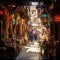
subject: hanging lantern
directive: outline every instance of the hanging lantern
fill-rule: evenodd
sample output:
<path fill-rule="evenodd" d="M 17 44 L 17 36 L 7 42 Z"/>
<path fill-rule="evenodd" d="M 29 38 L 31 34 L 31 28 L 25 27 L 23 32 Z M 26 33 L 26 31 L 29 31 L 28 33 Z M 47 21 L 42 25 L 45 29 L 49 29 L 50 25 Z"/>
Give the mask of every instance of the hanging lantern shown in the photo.
<path fill-rule="evenodd" d="M 5 19 L 8 21 L 9 20 L 9 16 L 7 15 L 5 15 Z"/>
<path fill-rule="evenodd" d="M 45 26 L 48 30 L 49 27 L 49 24 L 47 23 L 46 22 Z"/>
<path fill-rule="evenodd" d="M 43 18 L 41 19 L 42 23 L 46 24 L 47 23 L 49 19 L 47 18 Z"/>
<path fill-rule="evenodd" d="M 24 20 L 22 18 L 21 22 L 22 26 L 24 24 Z"/>
<path fill-rule="evenodd" d="M 44 13 L 41 15 L 41 18 L 48 18 L 48 14 Z"/>
<path fill-rule="evenodd" d="M 18 24 L 18 20 L 16 16 L 15 22 L 16 26 Z"/>
<path fill-rule="evenodd" d="M 54 15 L 54 21 L 56 22 L 60 22 L 60 15 L 56 15 L 55 17 Z"/>
<path fill-rule="evenodd" d="M 49 18 L 49 17 L 47 13 L 42 13 L 40 17 L 42 22 L 45 24 L 48 22 Z"/>
<path fill-rule="evenodd" d="M 14 25 L 16 24 L 16 20 L 14 18 L 12 21 L 13 26 Z"/>
<path fill-rule="evenodd" d="M 14 14 L 10 14 L 10 20 L 12 20 L 16 17 L 15 16 Z"/>
<path fill-rule="evenodd" d="M 17 16 L 18 21 L 20 18 L 19 13 Z"/>
<path fill-rule="evenodd" d="M 3 13 L 2 9 L 1 11 L 0 9 L 0 15 L 4 14 Z"/>

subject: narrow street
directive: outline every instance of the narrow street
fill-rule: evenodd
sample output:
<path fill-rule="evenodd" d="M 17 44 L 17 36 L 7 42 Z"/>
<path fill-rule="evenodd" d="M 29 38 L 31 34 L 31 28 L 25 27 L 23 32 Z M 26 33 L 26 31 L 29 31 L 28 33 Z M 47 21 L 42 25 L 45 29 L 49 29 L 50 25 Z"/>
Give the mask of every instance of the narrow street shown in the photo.
<path fill-rule="evenodd" d="M 9 0 L 5 1 L 6 0 L 0 0 L 0 15 L 1 19 L 0 20 L 1 20 L 0 37 L 1 37 L 0 42 L 0 60 L 60 60 L 59 57 L 60 59 L 60 9 L 59 4 L 60 6 L 59 0 L 34 0 L 30 1 L 32 0 L 15 0 L 17 1 L 13 0 Z"/>
<path fill-rule="evenodd" d="M 40 53 L 39 55 L 40 52 L 40 49 L 38 47 L 37 41 L 32 41 L 34 42 L 29 42 L 29 44 L 28 45 L 23 47 L 22 51 L 20 52 L 16 58 L 16 60 L 42 60 L 47 58 L 42 57 Z"/>

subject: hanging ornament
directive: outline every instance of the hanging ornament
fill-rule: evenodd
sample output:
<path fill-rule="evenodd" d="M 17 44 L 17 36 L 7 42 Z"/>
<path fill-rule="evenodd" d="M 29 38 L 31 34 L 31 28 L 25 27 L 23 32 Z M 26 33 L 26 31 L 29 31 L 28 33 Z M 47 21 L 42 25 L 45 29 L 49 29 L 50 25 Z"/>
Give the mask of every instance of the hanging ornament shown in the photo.
<path fill-rule="evenodd" d="M 48 30 L 49 27 L 49 24 L 47 24 L 49 23 L 45 24 L 45 26 Z"/>

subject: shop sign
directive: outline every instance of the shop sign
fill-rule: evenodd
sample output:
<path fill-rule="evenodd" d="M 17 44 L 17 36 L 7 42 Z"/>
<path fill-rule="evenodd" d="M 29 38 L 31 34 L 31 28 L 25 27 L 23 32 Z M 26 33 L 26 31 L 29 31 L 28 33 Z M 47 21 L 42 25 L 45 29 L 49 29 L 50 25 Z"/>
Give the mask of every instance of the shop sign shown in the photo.
<path fill-rule="evenodd" d="M 31 2 L 31 5 L 36 5 L 34 6 L 38 5 L 38 2 Z"/>

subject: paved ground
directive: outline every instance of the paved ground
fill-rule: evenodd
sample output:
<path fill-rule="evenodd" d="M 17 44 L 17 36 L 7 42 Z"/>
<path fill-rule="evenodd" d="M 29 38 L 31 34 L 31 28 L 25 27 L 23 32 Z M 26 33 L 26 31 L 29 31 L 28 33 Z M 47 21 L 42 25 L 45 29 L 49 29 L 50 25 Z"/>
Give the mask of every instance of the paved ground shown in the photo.
<path fill-rule="evenodd" d="M 34 42 L 30 42 L 27 46 L 24 46 L 24 47 L 17 57 L 16 56 L 16 60 L 42 60 L 42 57 L 39 53 L 40 49 L 38 47 L 37 41 L 32 41 Z"/>

